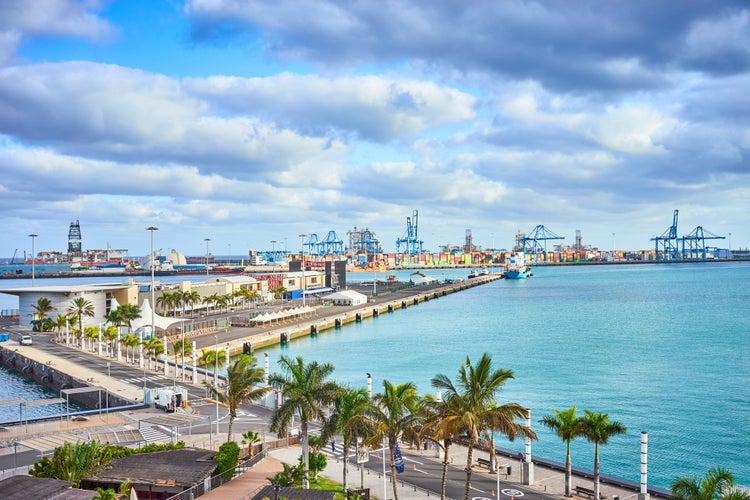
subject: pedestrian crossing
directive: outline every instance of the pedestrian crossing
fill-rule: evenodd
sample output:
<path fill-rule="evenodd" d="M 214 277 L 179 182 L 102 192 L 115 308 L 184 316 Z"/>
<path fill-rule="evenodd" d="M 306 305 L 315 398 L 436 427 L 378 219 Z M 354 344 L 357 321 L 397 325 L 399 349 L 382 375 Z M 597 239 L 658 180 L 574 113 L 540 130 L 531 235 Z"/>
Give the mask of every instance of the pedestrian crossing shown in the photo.
<path fill-rule="evenodd" d="M 173 433 L 168 429 L 162 426 L 156 425 L 153 425 L 140 428 L 141 435 L 143 436 L 147 443 L 162 442 L 172 441 L 173 435 L 179 439 L 179 433 Z"/>
<path fill-rule="evenodd" d="M 167 382 L 172 383 L 172 379 L 169 379 L 160 375 L 151 375 L 144 377 L 136 377 L 120 379 L 123 382 L 131 384 L 137 384 L 145 382 L 157 382 L 166 385 Z"/>

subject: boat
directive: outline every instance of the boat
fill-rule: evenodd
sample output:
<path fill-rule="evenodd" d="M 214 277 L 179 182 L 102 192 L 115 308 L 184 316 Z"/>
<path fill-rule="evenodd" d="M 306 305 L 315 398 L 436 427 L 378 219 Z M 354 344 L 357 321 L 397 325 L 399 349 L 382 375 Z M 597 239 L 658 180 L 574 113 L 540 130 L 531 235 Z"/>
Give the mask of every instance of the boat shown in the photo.
<path fill-rule="evenodd" d="M 513 252 L 506 257 L 504 277 L 507 279 L 520 279 L 530 277 L 529 267 L 526 264 L 525 256 L 524 252 Z"/>
<path fill-rule="evenodd" d="M 479 276 L 479 274 L 477 270 L 476 269 L 472 269 L 468 276 L 468 278 L 474 278 Z"/>
<path fill-rule="evenodd" d="M 480 273 L 480 275 L 484 276 L 489 275 L 489 272 L 487 266 L 482 266 Z"/>

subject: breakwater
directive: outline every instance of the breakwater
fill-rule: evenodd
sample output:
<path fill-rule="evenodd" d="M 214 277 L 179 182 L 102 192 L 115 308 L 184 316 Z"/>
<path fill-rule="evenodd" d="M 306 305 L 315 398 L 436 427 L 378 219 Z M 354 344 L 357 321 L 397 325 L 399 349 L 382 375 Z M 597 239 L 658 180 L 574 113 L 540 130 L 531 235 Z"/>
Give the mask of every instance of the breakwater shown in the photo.
<path fill-rule="evenodd" d="M 245 348 L 245 344 L 249 343 L 253 349 L 268 347 L 286 343 L 303 337 L 314 336 L 327 330 L 338 329 L 348 324 L 359 323 L 369 319 L 428 302 L 468 289 L 502 279 L 502 274 L 494 273 L 460 281 L 439 282 L 423 285 L 417 285 L 384 292 L 371 298 L 368 303 L 358 306 L 330 306 L 317 308 L 315 316 L 283 324 L 260 328 L 236 326 L 234 331 L 247 329 L 246 333 L 242 332 L 240 337 L 230 341 L 228 346 L 231 355 L 241 354 Z"/>

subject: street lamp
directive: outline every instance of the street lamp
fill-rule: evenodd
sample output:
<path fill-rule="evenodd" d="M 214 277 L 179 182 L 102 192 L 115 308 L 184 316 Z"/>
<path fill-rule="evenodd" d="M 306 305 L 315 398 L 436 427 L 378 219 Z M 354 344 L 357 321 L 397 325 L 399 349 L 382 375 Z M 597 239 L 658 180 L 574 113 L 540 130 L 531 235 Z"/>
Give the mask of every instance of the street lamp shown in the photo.
<path fill-rule="evenodd" d="M 210 238 L 205 238 L 204 240 L 206 243 L 206 276 L 210 275 L 209 274 L 209 249 L 208 245 L 210 240 Z"/>
<path fill-rule="evenodd" d="M 272 250 L 273 268 L 274 273 L 275 271 L 275 243 L 278 241 L 274 240 L 269 241 L 272 243 Z"/>
<path fill-rule="evenodd" d="M 30 286 L 34 287 L 35 281 L 35 239 L 38 235 L 34 233 L 32 233 L 27 236 L 31 237 L 32 241 L 32 285 Z"/>
<path fill-rule="evenodd" d="M 215 334 L 215 359 L 214 382 L 214 388 L 218 391 L 217 375 L 218 373 L 218 359 L 219 355 L 218 346 L 218 334 Z M 217 440 L 219 435 L 219 408 L 218 399 L 217 395 L 214 395 L 215 399 L 216 413 L 216 428 Z"/>
<path fill-rule="evenodd" d="M 151 232 L 151 252 L 150 256 L 151 284 L 150 288 L 151 292 L 151 336 L 155 335 L 155 282 L 154 278 L 155 266 L 154 241 L 154 231 L 158 230 L 158 227 L 151 226 L 145 229 Z M 144 373 L 145 375 L 145 367 L 143 359 L 143 346 L 141 343 L 140 350 L 140 362 L 143 367 L 144 365 Z M 144 389 L 146 384 L 144 375 Z"/>
<path fill-rule="evenodd" d="M 305 305 L 305 292 L 306 288 L 305 277 L 305 257 L 304 242 L 304 238 L 308 235 L 304 234 L 299 235 L 302 241 L 302 263 L 301 267 L 302 275 L 302 281 L 301 285 L 302 291 L 302 302 L 303 308 Z"/>

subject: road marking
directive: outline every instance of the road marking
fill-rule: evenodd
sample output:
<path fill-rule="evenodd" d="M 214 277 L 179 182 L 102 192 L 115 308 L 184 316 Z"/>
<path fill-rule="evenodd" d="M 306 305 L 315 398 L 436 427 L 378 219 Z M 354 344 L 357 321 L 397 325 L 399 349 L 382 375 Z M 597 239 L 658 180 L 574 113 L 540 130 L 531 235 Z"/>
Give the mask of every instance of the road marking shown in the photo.
<path fill-rule="evenodd" d="M 524 496 L 524 492 L 514 489 L 503 489 L 502 488 L 501 493 L 507 496 L 516 497 L 520 497 Z"/>

